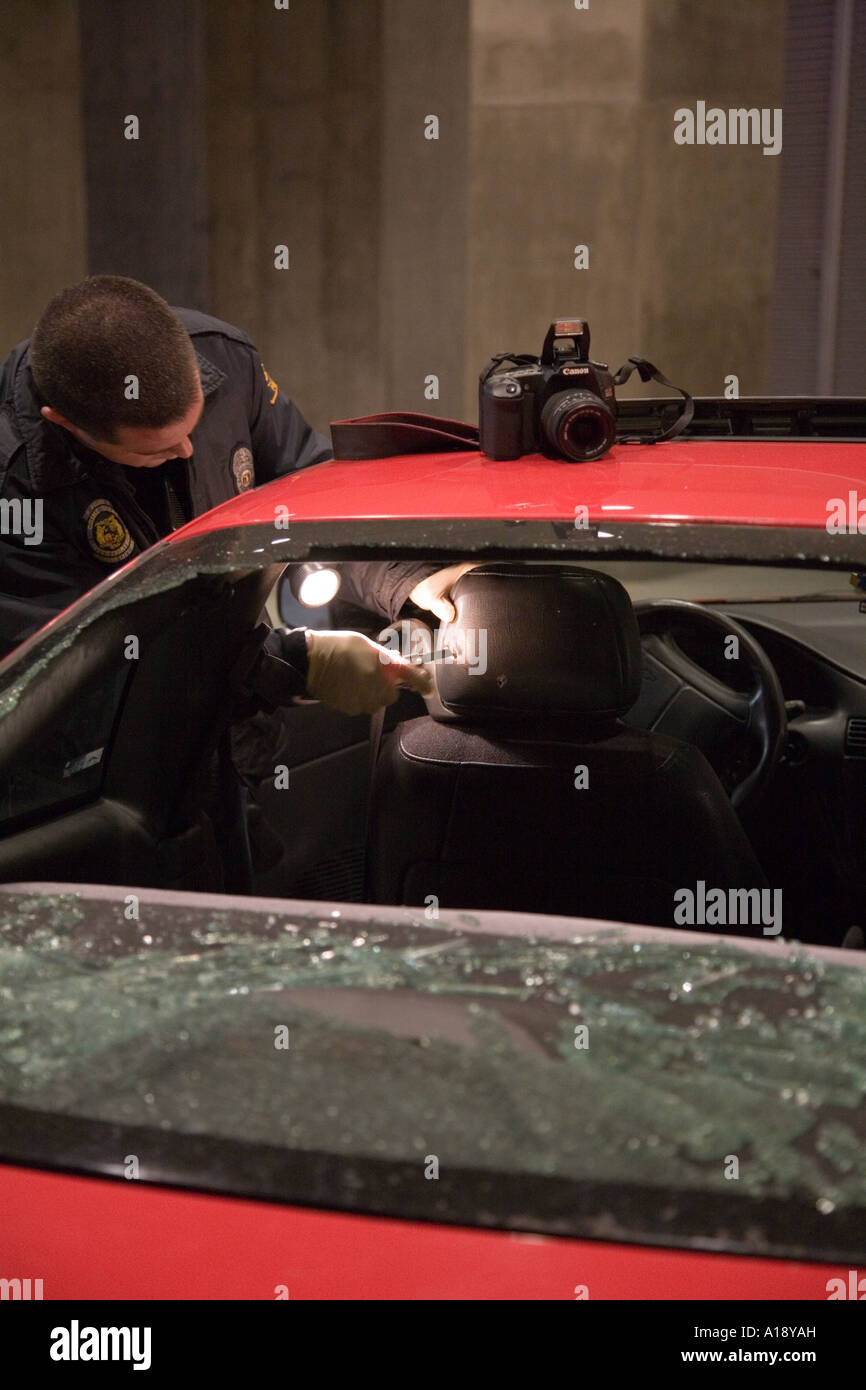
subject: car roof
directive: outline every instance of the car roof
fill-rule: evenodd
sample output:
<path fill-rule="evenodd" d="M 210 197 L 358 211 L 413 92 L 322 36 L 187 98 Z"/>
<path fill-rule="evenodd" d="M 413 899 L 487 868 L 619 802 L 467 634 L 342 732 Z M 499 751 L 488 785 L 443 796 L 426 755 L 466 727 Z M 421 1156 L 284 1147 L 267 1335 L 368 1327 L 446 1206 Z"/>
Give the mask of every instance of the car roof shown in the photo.
<path fill-rule="evenodd" d="M 414 454 L 360 461 L 335 459 L 280 478 L 239 495 L 172 533 L 172 542 L 199 534 L 274 520 L 275 508 L 288 507 L 292 520 L 308 522 L 372 519 L 484 518 L 497 520 L 586 521 L 759 524 L 772 526 L 825 528 L 834 498 L 849 506 L 849 493 L 866 488 L 866 442 L 779 440 L 695 440 L 657 444 L 619 444 L 596 462 L 573 464 L 534 454 L 507 461 L 494 461 L 478 451 Z"/>

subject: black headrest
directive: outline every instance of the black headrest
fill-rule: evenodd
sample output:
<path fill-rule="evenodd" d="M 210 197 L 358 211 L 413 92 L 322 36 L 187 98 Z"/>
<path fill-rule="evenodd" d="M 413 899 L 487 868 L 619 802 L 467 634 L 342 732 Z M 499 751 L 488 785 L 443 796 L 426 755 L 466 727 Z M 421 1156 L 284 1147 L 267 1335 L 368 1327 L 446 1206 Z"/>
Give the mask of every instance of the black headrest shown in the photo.
<path fill-rule="evenodd" d="M 627 711 L 638 697 L 641 678 L 641 653 L 639 631 L 629 595 L 623 585 L 605 573 L 570 565 L 513 565 L 489 562 L 464 574 L 452 592 L 457 620 L 440 628 L 438 642 L 441 650 L 455 657 L 436 662 L 438 697 L 448 714 L 477 722 L 531 714 L 576 715 L 612 718 Z"/>

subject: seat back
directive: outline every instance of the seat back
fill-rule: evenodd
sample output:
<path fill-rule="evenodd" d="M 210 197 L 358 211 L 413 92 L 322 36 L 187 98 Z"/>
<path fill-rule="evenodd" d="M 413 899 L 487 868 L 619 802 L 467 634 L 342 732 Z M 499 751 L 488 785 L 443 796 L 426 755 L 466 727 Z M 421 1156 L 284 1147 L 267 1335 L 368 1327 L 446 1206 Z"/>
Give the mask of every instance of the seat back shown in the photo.
<path fill-rule="evenodd" d="M 636 624 L 626 590 L 608 575 L 576 568 L 483 566 L 462 578 L 454 593 L 457 621 L 440 633 L 440 645 L 477 657 L 483 645 L 470 629 L 483 623 L 486 633 L 486 669 L 459 660 L 437 668 L 438 714 L 404 722 L 384 739 L 373 780 L 370 821 L 369 894 L 375 902 L 424 906 L 432 897 L 438 906 L 554 913 L 674 926 L 675 891 L 703 880 L 712 887 L 763 887 L 766 882 L 729 799 L 700 751 L 675 739 L 624 726 L 616 717 L 632 704 L 639 690 L 640 650 Z"/>

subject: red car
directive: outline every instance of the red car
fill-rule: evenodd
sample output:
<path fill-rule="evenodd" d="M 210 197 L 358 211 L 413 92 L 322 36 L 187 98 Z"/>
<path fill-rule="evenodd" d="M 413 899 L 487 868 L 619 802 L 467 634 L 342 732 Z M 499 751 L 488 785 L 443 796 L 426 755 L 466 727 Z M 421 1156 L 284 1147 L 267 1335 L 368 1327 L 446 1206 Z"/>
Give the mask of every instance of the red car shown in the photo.
<path fill-rule="evenodd" d="M 498 462 L 470 450 L 322 464 L 242 495 L 186 526 L 96 588 L 0 663 L 0 1295 L 15 1298 L 187 1298 L 846 1299 L 866 1294 L 866 1186 L 862 1164 L 866 1078 L 866 657 L 864 600 L 850 578 L 866 571 L 866 411 L 862 402 L 702 402 L 682 437 L 656 446 L 620 444 L 594 463 L 571 464 L 536 455 Z M 254 687 L 264 604 L 276 621 L 359 627 L 431 660 L 435 698 L 404 691 L 371 741 L 369 722 L 303 703 L 245 721 L 256 897 L 225 895 L 206 781 L 242 697 Z M 376 616 L 332 605 L 303 611 L 293 595 L 310 568 L 421 559 L 475 565 L 454 590 L 457 621 L 433 632 L 416 612 L 386 634 Z"/>

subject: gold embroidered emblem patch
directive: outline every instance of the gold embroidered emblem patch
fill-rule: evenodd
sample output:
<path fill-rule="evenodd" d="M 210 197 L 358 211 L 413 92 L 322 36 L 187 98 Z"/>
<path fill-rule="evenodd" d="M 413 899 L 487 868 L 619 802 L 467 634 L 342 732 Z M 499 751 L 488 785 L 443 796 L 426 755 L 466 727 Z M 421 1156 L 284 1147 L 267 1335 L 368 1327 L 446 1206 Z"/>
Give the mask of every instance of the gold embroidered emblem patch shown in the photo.
<path fill-rule="evenodd" d="M 275 404 L 279 390 L 277 383 L 271 377 L 262 363 L 262 370 L 264 375 L 267 388 L 270 394 L 269 403 L 271 405 Z"/>
<path fill-rule="evenodd" d="M 126 527 L 111 502 L 106 499 L 97 499 L 90 503 L 84 514 L 88 543 L 93 554 L 101 561 L 112 564 L 127 560 L 134 552 L 135 544 Z"/>

